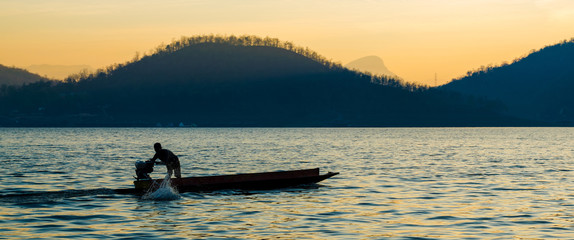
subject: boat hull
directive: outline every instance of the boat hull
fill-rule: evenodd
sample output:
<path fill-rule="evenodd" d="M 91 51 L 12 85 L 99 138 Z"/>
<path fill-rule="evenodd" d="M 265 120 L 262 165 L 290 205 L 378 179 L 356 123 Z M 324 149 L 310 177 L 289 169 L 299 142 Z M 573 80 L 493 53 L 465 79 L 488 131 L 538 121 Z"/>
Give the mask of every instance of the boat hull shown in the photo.
<path fill-rule="evenodd" d="M 172 186 L 176 187 L 180 192 L 201 191 L 228 189 L 269 189 L 282 188 L 306 184 L 316 183 L 336 175 L 339 173 L 330 172 L 321 175 L 318 168 L 310 169 L 287 171 L 242 174 L 198 177 L 191 177 L 178 179 L 172 178 Z M 135 190 L 142 192 L 147 191 L 154 183 L 161 184 L 162 179 L 156 180 L 140 180 L 134 181 Z"/>

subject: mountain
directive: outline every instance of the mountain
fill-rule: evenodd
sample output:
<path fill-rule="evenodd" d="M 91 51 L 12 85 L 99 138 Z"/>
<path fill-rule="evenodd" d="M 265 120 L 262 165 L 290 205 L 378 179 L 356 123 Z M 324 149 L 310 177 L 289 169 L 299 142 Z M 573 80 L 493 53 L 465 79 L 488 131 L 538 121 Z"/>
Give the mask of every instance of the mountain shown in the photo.
<path fill-rule="evenodd" d="M 91 66 L 87 65 L 57 65 L 42 64 L 38 65 L 32 65 L 24 68 L 30 72 L 35 73 L 39 75 L 44 76 L 55 79 L 62 80 L 73 74 L 79 73 L 83 71 L 91 72 L 95 70 Z"/>
<path fill-rule="evenodd" d="M 367 72 L 372 74 L 381 75 L 385 75 L 390 76 L 395 78 L 399 77 L 395 73 L 391 72 L 386 66 L 381 58 L 377 56 L 367 56 L 350 62 L 345 65 L 346 68 L 363 72 Z"/>
<path fill-rule="evenodd" d="M 138 61 L 116 69 L 107 76 L 102 78 L 115 84 L 125 85 L 136 84 L 165 85 L 170 88 L 170 84 L 223 84 L 246 83 L 263 80 L 274 81 L 280 81 L 284 79 L 317 74 L 323 74 L 329 72 L 329 68 L 322 64 L 309 58 L 304 57 L 297 53 L 280 48 L 261 46 L 252 46 L 248 47 L 217 43 L 199 43 L 168 53 L 163 52 L 150 56 L 145 57 Z"/>
<path fill-rule="evenodd" d="M 24 84 L 29 83 L 40 81 L 46 81 L 49 80 L 45 78 L 27 71 L 26 70 L 13 67 L 7 67 L 0 64 L 0 85 L 15 86 L 20 86 Z"/>
<path fill-rule="evenodd" d="M 483 67 L 478 70 L 470 72 L 464 77 L 455 80 L 441 87 L 443 89 L 455 91 L 502 102 L 506 105 L 510 114 L 518 117 L 551 122 L 574 122 L 574 39 L 533 51 L 525 57 L 516 60 L 511 64 L 506 64 L 495 67 Z"/>
<path fill-rule="evenodd" d="M 113 65 L 90 74 L 85 73 L 74 75 L 56 85 L 41 82 L 28 85 L 23 88 L 0 92 L 0 126 L 121 126 L 192 125 L 218 127 L 312 127 L 355 126 L 489 126 L 527 125 L 531 123 L 497 114 L 499 107 L 496 103 L 479 100 L 407 83 L 385 76 L 374 76 L 352 71 L 332 62 L 312 51 L 277 39 L 251 36 L 234 36 L 224 37 L 208 35 L 185 38 L 156 48 L 154 52 L 126 63 Z"/>

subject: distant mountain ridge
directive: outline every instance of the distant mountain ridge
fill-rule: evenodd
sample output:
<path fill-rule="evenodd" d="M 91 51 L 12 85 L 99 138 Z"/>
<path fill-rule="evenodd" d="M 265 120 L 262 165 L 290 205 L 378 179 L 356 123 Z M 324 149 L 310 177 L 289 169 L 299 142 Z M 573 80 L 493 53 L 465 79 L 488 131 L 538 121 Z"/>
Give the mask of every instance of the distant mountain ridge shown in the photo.
<path fill-rule="evenodd" d="M 537 120 L 555 122 L 574 122 L 574 39 L 531 52 L 528 56 L 516 60 L 511 64 L 505 64 L 497 67 L 491 66 L 469 72 L 466 76 L 455 80 L 441 87 L 443 89 L 451 90 L 466 94 L 502 101 L 507 107 L 509 113 L 515 116 Z"/>
<path fill-rule="evenodd" d="M 46 76 L 55 79 L 62 80 L 73 74 L 77 74 L 83 71 L 93 72 L 95 69 L 88 65 L 61 65 L 39 64 L 31 65 L 24 68 L 28 71 L 37 74 L 41 76 Z"/>
<path fill-rule="evenodd" d="M 23 69 L 13 67 L 9 67 L 0 65 L 0 85 L 13 86 L 20 86 L 24 84 L 41 81 L 47 81 L 48 79 L 43 77 L 36 74 L 31 73 Z"/>
<path fill-rule="evenodd" d="M 159 47 L 152 53 L 123 64 L 117 64 L 90 74 L 76 74 L 57 84 L 31 84 L 23 88 L 0 92 L 0 126 L 155 126 L 157 122 L 166 125 L 191 125 L 217 127 L 323 127 L 346 126 L 450 126 L 523 125 L 531 123 L 499 115 L 495 104 L 476 100 L 415 85 L 385 76 L 374 76 L 349 70 L 326 59 L 313 51 L 271 38 L 262 38 L 254 36 L 217 36 L 209 35 L 186 38 Z"/>
<path fill-rule="evenodd" d="M 343 65 L 351 70 L 355 70 L 363 72 L 367 72 L 372 74 L 381 75 L 386 75 L 394 78 L 398 78 L 398 76 L 387 68 L 383 61 L 380 57 L 376 56 L 367 56 L 355 60 Z"/>

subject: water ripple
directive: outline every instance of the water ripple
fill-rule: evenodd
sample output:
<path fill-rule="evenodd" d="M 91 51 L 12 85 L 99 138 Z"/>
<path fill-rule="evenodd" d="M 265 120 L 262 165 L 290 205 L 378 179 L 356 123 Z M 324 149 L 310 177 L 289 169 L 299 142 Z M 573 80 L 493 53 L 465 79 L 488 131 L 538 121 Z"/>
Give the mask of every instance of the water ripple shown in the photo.
<path fill-rule="evenodd" d="M 574 130 L 569 128 L 506 128 L 414 129 L 0 129 L 0 161 L 5 167 L 0 170 L 0 213 L 0 230 L 2 238 L 153 239 L 385 239 L 569 239 L 574 235 L 574 189 L 572 152 Z M 109 189 L 131 187 L 134 160 L 148 159 L 153 153 L 152 143 L 159 141 L 180 156 L 185 174 L 194 176 L 320 167 L 325 171 L 337 171 L 341 174 L 318 185 L 268 191 L 243 191 L 231 190 L 180 194 L 180 198 L 168 201 L 148 201 L 134 195 L 119 195 Z M 165 168 L 157 167 L 154 177 L 163 177 Z"/>

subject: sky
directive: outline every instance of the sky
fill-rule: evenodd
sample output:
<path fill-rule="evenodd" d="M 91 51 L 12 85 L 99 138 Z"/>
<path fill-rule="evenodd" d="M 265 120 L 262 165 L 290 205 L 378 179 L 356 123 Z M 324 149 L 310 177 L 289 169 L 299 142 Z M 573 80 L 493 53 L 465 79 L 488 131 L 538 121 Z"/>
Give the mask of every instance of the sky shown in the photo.
<path fill-rule="evenodd" d="M 137 52 L 144 53 L 181 37 L 207 34 L 268 36 L 306 47 L 335 62 L 345 64 L 362 57 L 373 55 L 381 57 L 389 69 L 407 81 L 434 86 L 445 83 L 483 65 L 500 64 L 524 56 L 530 52 L 574 37 L 574 1 L 569 0 L 271 0 L 99 0 L 0 0 L 0 65 L 23 67 L 40 64 L 63 65 L 89 65 L 97 69 L 132 59 Z"/>

